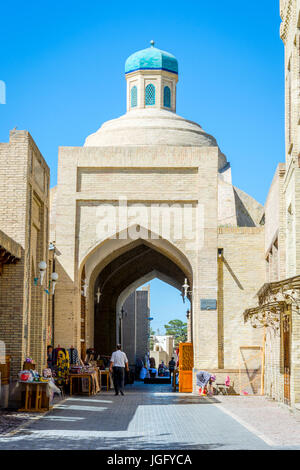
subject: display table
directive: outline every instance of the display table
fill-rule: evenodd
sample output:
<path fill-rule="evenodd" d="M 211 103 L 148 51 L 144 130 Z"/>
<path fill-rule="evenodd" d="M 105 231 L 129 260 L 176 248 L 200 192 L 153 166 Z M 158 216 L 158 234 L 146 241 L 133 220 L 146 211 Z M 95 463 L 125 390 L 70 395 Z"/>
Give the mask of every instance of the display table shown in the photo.
<path fill-rule="evenodd" d="M 44 412 L 48 411 L 52 408 L 50 405 L 50 395 L 47 390 L 48 385 L 49 386 L 48 382 L 24 382 L 20 381 L 19 383 L 25 387 L 25 397 L 23 401 L 24 406 L 19 409 L 20 412 Z"/>
<path fill-rule="evenodd" d="M 89 395 L 93 395 L 97 394 L 100 390 L 99 380 L 97 372 L 96 371 L 92 373 L 69 374 L 70 392 L 70 396 L 74 395 L 73 394 L 73 380 L 76 379 L 88 379 L 88 392 L 86 392 Z M 81 392 L 81 393 L 85 393 L 85 392 Z"/>
<path fill-rule="evenodd" d="M 100 370 L 100 374 L 101 384 L 102 386 L 102 376 L 106 376 L 106 386 L 108 392 L 110 388 L 110 372 L 105 370 Z"/>

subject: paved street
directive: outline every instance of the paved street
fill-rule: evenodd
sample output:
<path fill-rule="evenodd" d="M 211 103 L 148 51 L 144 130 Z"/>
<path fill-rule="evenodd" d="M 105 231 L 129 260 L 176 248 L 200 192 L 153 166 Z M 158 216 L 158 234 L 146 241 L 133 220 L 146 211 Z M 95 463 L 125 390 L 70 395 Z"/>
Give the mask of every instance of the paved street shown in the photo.
<path fill-rule="evenodd" d="M 0 437 L 0 449 L 153 449 L 157 450 L 166 449 L 253 449 L 300 448 L 300 422 L 287 411 L 261 397 L 226 397 L 202 398 L 185 394 L 173 393 L 169 385 L 146 385 L 137 383 L 133 386 L 126 386 L 126 396 L 114 396 L 113 391 L 102 393 L 94 397 L 85 397 L 77 396 L 66 400 L 38 420 L 35 415 L 26 427 L 15 433 Z M 279 423 L 278 419 L 284 420 L 285 438 L 282 442 L 278 430 L 273 437 L 274 423 Z M 265 428 L 264 421 L 273 417 L 269 427 Z M 290 441 L 287 435 L 291 432 Z"/>

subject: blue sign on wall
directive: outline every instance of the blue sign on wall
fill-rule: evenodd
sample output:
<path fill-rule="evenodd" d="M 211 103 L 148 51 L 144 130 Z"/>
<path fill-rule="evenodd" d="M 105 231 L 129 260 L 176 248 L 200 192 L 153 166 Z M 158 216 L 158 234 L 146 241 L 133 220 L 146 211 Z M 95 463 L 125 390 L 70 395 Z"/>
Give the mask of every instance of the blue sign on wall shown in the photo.
<path fill-rule="evenodd" d="M 217 300 L 215 299 L 200 299 L 200 306 L 201 310 L 217 310 Z"/>

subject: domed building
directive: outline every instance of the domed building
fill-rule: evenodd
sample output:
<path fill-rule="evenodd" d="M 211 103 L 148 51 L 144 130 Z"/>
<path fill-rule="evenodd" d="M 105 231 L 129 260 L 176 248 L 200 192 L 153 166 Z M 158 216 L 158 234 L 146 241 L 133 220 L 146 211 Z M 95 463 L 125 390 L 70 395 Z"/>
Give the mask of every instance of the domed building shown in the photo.
<path fill-rule="evenodd" d="M 60 277 L 55 296 L 55 343 L 68 347 L 75 344 L 84 353 L 85 348 L 93 347 L 101 354 L 110 355 L 119 337 L 121 318 L 120 313 L 125 300 L 136 288 L 156 277 L 172 285 L 191 301 L 191 313 L 189 317 L 189 339 L 193 344 L 193 378 L 198 370 L 209 370 L 225 376 L 237 374 L 241 348 L 249 344 L 259 347 L 261 343 L 261 334 L 243 323 L 242 313 L 264 280 L 263 259 L 264 231 L 262 225 L 263 207 L 251 197 L 232 185 L 230 165 L 214 138 L 199 125 L 176 114 L 176 89 L 179 76 L 177 59 L 171 54 L 157 48 L 152 40 L 150 47 L 130 55 L 125 63 L 126 93 L 127 110 L 124 115 L 103 124 L 98 130 L 87 137 L 82 147 L 59 147 L 58 184 L 52 192 L 51 223 L 52 239 L 56 241 Z M 243 366 L 242 376 L 247 372 Z"/>
<path fill-rule="evenodd" d="M 84 146 L 94 147 L 113 146 L 143 146 L 164 145 L 183 147 L 217 147 L 219 152 L 218 163 L 220 182 L 219 192 L 220 196 L 219 214 L 220 224 L 231 224 L 239 226 L 254 226 L 259 223 L 263 212 L 262 206 L 240 190 L 231 186 L 231 177 L 230 166 L 225 156 L 219 149 L 215 138 L 204 131 L 200 125 L 176 115 L 176 87 L 178 80 L 178 63 L 176 58 L 169 53 L 155 48 L 153 40 L 150 47 L 132 54 L 125 62 L 125 75 L 127 83 L 127 113 L 120 117 L 104 123 L 99 130 L 87 137 Z"/>
<path fill-rule="evenodd" d="M 122 145 L 130 146 L 145 145 L 160 145 L 195 146 L 216 146 L 216 140 L 205 132 L 199 125 L 176 115 L 176 87 L 178 80 L 178 64 L 176 58 L 170 54 L 155 48 L 153 41 L 151 47 L 133 54 L 125 62 L 125 73 L 127 84 L 127 113 L 119 118 L 107 122 L 94 134 L 87 137 L 85 146 Z"/>

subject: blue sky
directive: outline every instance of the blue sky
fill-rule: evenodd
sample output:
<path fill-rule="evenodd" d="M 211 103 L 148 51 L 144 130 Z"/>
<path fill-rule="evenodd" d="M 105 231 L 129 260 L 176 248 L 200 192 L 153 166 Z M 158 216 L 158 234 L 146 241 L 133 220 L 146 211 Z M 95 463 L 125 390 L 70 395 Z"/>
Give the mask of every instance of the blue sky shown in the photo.
<path fill-rule="evenodd" d="M 208 132 L 216 137 L 220 147 L 232 165 L 233 183 L 263 204 L 278 161 L 284 161 L 284 99 L 283 46 L 279 37 L 279 0 L 266 0 L 253 2 L 236 0 L 192 1 L 165 0 L 158 3 L 134 1 L 85 1 L 23 2 L 17 0 L 12 3 L 4 2 L 1 7 L 0 54 L 0 79 L 5 81 L 7 89 L 7 104 L 0 106 L 0 142 L 8 141 L 9 130 L 15 127 L 29 130 L 51 169 L 51 185 L 55 186 L 58 146 L 82 146 L 87 135 L 98 129 L 103 122 L 125 113 L 125 91 L 124 62 L 132 52 L 148 47 L 150 39 L 155 39 L 157 47 L 173 53 L 179 61 L 179 75 L 177 107 L 178 114 L 197 122 Z"/>
<path fill-rule="evenodd" d="M 162 335 L 165 333 L 164 325 L 168 323 L 170 320 L 179 319 L 186 323 L 187 320 L 186 313 L 190 308 L 190 303 L 187 298 L 184 304 L 180 291 L 158 279 L 155 279 L 145 285 L 150 284 L 150 302 L 151 318 L 153 318 L 150 324 L 155 333 Z"/>

